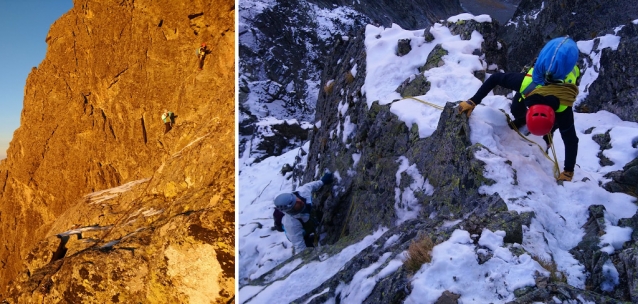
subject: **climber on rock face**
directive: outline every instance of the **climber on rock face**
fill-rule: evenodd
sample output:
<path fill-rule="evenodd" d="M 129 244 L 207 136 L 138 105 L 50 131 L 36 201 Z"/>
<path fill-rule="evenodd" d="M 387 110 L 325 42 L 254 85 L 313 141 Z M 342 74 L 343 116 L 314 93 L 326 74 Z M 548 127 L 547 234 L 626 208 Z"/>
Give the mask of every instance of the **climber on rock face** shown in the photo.
<path fill-rule="evenodd" d="M 171 130 L 174 122 L 174 113 L 165 109 L 161 117 L 163 122 L 164 122 L 165 128 L 165 134 Z"/>
<path fill-rule="evenodd" d="M 549 144 L 549 136 L 558 128 L 565 146 L 565 156 L 564 171 L 559 175 L 558 181 L 572 181 L 579 143 L 574 124 L 574 116 L 572 108 L 578 94 L 577 80 L 580 75 L 580 71 L 577 64 L 579 53 L 576 43 L 570 37 L 559 37 L 548 42 L 541 51 L 533 67 L 526 73 L 496 73 L 490 76 L 482 85 L 473 97 L 460 103 L 458 109 L 460 113 L 466 113 L 468 118 L 476 105 L 481 103 L 482 99 L 497 85 L 517 91 L 511 103 L 511 112 L 515 119 L 510 123 L 510 127 L 520 128 L 527 124 L 528 130 L 533 134 L 542 137 Z"/>
<path fill-rule="evenodd" d="M 197 48 L 198 65 L 198 69 L 201 70 L 203 69 L 203 65 L 205 56 L 208 52 L 207 45 L 206 47 L 206 43 L 202 43 L 198 49 Z"/>
<path fill-rule="evenodd" d="M 275 210 L 273 214 L 276 230 L 285 232 L 286 236 L 293 244 L 296 254 L 300 253 L 308 247 L 314 247 L 315 231 L 317 224 L 316 220 L 312 215 L 312 193 L 319 190 L 322 186 L 331 184 L 333 180 L 332 172 L 326 172 L 320 180 L 307 183 L 298 188 L 296 192 L 279 194 L 274 200 Z"/>

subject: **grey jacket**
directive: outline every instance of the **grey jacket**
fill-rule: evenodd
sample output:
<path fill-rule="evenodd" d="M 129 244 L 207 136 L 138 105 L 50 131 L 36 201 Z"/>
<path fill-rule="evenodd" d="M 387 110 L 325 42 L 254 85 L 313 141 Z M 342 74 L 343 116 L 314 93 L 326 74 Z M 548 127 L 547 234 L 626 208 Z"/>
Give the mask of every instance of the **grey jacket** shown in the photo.
<path fill-rule="evenodd" d="M 299 220 L 306 222 L 310 219 L 310 213 L 301 213 L 294 215 L 285 214 L 282 219 L 282 223 L 284 227 L 286 236 L 293 244 L 296 253 L 300 253 L 307 248 L 304 241 L 304 232 L 302 224 Z M 306 200 L 306 203 L 312 205 L 312 193 L 320 189 L 323 185 L 322 181 L 318 180 L 303 185 L 296 189 L 299 196 Z"/>

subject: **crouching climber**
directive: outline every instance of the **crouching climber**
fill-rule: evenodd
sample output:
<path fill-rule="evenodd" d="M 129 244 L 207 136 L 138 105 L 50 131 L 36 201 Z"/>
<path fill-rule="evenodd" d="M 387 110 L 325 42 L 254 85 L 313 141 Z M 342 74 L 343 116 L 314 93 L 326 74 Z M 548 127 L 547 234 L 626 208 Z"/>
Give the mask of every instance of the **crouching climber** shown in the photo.
<path fill-rule="evenodd" d="M 533 67 L 526 73 L 495 73 L 486 80 L 473 97 L 461 103 L 458 109 L 460 113 L 465 113 L 469 117 L 476 105 L 480 104 L 483 98 L 497 85 L 517 91 L 511 104 L 511 109 L 514 119 L 510 124 L 511 127 L 520 128 L 526 124 L 530 133 L 543 137 L 549 147 L 550 141 L 549 136 L 558 128 L 565 146 L 565 155 L 564 170 L 557 179 L 561 181 L 572 181 L 579 143 L 574 124 L 574 116 L 572 108 L 578 94 L 577 79 L 581 74 L 576 64 L 579 57 L 579 53 L 576 43 L 568 37 L 559 37 L 548 42 L 541 51 Z"/>
<path fill-rule="evenodd" d="M 206 43 L 202 43 L 198 49 L 197 47 L 196 55 L 197 53 L 198 61 L 198 69 L 201 70 L 203 69 L 204 60 L 206 55 L 209 51 L 208 51 Z"/>
<path fill-rule="evenodd" d="M 171 130 L 174 122 L 174 113 L 165 109 L 162 114 L 161 118 L 165 125 L 165 134 Z"/>
<path fill-rule="evenodd" d="M 284 231 L 288 240 L 292 242 L 295 249 L 295 254 L 300 253 L 308 247 L 314 247 L 315 231 L 317 227 L 317 222 L 312 213 L 313 206 L 312 203 L 312 193 L 319 190 L 322 186 L 331 184 L 333 180 L 332 173 L 329 172 L 324 174 L 320 180 L 307 183 L 298 188 L 296 192 L 279 194 L 274 200 L 275 210 L 273 214 L 275 222 L 275 230 Z"/>

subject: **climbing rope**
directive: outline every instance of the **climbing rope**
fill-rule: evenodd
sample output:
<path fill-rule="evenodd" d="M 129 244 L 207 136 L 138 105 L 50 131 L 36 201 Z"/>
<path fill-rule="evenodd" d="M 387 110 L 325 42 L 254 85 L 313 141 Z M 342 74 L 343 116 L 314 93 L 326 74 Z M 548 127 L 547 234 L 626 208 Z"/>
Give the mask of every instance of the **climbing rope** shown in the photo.
<path fill-rule="evenodd" d="M 412 99 L 418 101 L 422 103 L 433 107 L 440 110 L 443 110 L 444 108 L 445 107 L 441 106 L 425 101 L 411 96 L 408 96 L 405 98 L 401 100 L 410 99 Z"/>

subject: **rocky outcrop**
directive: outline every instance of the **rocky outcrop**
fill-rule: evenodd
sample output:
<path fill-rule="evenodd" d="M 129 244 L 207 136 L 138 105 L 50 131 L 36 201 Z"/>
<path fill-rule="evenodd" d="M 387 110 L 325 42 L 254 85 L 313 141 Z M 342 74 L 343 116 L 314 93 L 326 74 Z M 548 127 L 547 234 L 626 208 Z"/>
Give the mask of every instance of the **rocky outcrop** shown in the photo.
<path fill-rule="evenodd" d="M 72 9 L 53 24 L 46 39 L 48 46 L 46 59 L 28 76 L 20 128 L 15 132 L 6 160 L 0 166 L 0 266 L 0 297 L 10 303 L 57 302 L 77 303 L 91 299 L 101 303 L 136 302 L 156 298 L 225 301 L 234 297 L 234 3 L 230 1 L 214 4 L 188 4 L 172 1 L 125 1 L 77 0 Z M 173 129 L 165 134 L 160 116 L 164 108 L 177 114 Z M 198 71 L 195 50 L 203 41 L 209 45 L 210 53 L 205 57 L 203 70 Z"/>
<path fill-rule="evenodd" d="M 605 48 L 599 51 L 601 54 L 599 75 L 597 81 L 593 83 L 589 89 L 589 97 L 579 105 L 578 110 L 582 112 L 596 112 L 602 110 L 608 111 L 617 115 L 624 120 L 638 122 L 638 106 L 635 102 L 638 97 L 638 71 L 632 67 L 638 65 L 637 59 L 631 54 L 635 54 L 638 50 L 638 25 L 627 21 L 626 25 L 616 33 L 620 40 L 617 50 L 612 50 Z"/>
<path fill-rule="evenodd" d="M 294 147 L 301 147 L 308 138 L 308 130 L 313 126 L 309 123 L 300 123 L 295 120 L 289 121 L 277 121 L 270 123 L 261 123 L 255 126 L 258 129 L 253 134 L 249 145 L 251 149 L 247 152 L 249 157 L 254 158 L 254 162 L 259 162 L 264 159 L 273 155 L 280 155 L 288 151 Z"/>
<path fill-rule="evenodd" d="M 240 88 L 238 97 L 240 113 L 240 156 L 245 152 L 260 149 L 252 146 L 251 140 L 256 129 L 256 122 L 267 116 L 271 116 L 281 120 L 295 119 L 301 122 L 312 121 L 316 108 L 317 95 L 321 94 L 319 85 L 321 72 L 330 66 L 326 63 L 325 58 L 335 46 L 343 43 L 368 23 L 383 24 L 389 26 L 394 22 L 405 28 L 422 28 L 449 16 L 464 12 L 457 1 L 436 1 L 424 0 L 377 3 L 363 3 L 331 0 L 295 1 L 276 1 L 267 5 L 260 2 L 244 1 L 240 2 L 239 45 L 239 84 Z M 277 150 L 272 152 L 286 151 L 297 146 L 292 145 L 282 150 Z"/>
<path fill-rule="evenodd" d="M 605 189 L 611 192 L 621 192 L 638 197 L 638 157 L 625 165 L 622 170 L 611 172 L 604 177 L 612 178 L 612 181 L 604 185 Z"/>

